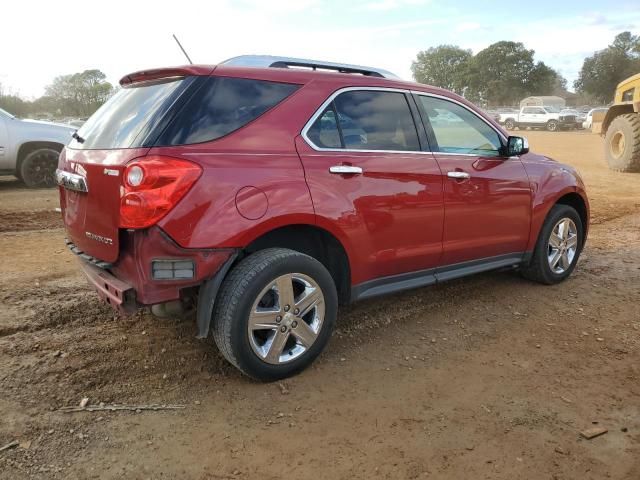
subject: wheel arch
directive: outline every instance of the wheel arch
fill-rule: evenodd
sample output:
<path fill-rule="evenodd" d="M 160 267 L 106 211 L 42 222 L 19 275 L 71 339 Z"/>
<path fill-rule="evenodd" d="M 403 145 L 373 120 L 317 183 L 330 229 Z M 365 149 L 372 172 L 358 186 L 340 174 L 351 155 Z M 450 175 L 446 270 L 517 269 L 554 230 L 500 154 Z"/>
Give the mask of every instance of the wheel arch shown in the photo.
<path fill-rule="evenodd" d="M 579 215 L 582 222 L 584 231 L 583 240 L 583 247 L 586 240 L 589 227 L 589 223 L 590 209 L 588 200 L 584 191 L 580 186 L 574 185 L 568 185 L 550 195 L 542 195 L 534 199 L 532 221 L 528 243 L 526 251 L 530 253 L 534 249 L 544 223 L 553 207 L 558 204 L 567 205 L 575 208 Z"/>
<path fill-rule="evenodd" d="M 325 266 L 334 280 L 340 303 L 345 304 L 349 302 L 351 294 L 351 266 L 347 250 L 341 241 L 333 234 L 327 230 L 315 225 L 305 224 L 294 224 L 275 228 L 264 233 L 251 241 L 247 246 L 242 249 L 237 261 L 245 256 L 267 248 L 287 248 L 313 257 Z"/>
<path fill-rule="evenodd" d="M 615 118 L 621 115 L 629 113 L 634 113 L 634 108 L 632 104 L 621 104 L 619 105 L 614 105 L 609 108 L 602 123 L 601 135 L 606 135 L 608 128 Z"/>
<path fill-rule="evenodd" d="M 587 204 L 582 196 L 576 192 L 571 192 L 563 195 L 557 199 L 554 205 L 560 204 L 569 206 L 575 209 L 580 217 L 582 224 L 584 233 L 581 247 L 585 245 L 589 224 L 589 213 Z"/>
<path fill-rule="evenodd" d="M 18 146 L 16 157 L 16 172 L 19 172 L 21 167 L 22 162 L 27 155 L 32 152 L 39 149 L 44 148 L 50 148 L 55 150 L 60 153 L 65 146 L 61 143 L 50 141 L 26 141 Z"/>

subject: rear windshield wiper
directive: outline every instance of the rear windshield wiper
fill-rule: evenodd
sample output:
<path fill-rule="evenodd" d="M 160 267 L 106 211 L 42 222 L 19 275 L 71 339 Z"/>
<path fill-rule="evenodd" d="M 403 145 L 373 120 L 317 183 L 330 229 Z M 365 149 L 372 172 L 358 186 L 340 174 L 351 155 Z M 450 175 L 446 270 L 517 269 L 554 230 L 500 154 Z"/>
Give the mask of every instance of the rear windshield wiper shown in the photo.
<path fill-rule="evenodd" d="M 84 143 L 85 139 L 78 134 L 76 130 L 72 135 L 72 139 L 73 138 L 80 143 Z"/>

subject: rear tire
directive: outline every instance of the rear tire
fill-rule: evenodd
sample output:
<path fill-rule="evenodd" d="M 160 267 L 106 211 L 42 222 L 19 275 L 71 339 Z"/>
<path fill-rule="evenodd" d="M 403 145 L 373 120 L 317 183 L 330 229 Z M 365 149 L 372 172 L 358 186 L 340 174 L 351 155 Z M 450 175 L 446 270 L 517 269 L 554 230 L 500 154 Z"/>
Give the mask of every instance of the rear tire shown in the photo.
<path fill-rule="evenodd" d="M 571 275 L 578 261 L 584 242 L 584 228 L 580 217 L 575 209 L 567 205 L 557 204 L 550 211 L 541 229 L 530 263 L 521 268 L 521 272 L 524 277 L 535 282 L 551 285 L 561 282 Z M 576 250 L 572 251 L 570 245 L 574 245 Z M 564 223 L 566 230 L 559 228 Z M 566 231 L 566 236 L 561 235 Z"/>
<path fill-rule="evenodd" d="M 640 172 L 640 114 L 634 113 L 628 114 L 620 115 L 613 120 L 607 130 L 605 138 L 605 152 L 609 168 L 614 171 L 630 173 L 635 172 Z"/>
<path fill-rule="evenodd" d="M 333 278 L 324 266 L 314 258 L 292 250 L 276 248 L 262 250 L 247 257 L 234 267 L 223 283 L 217 298 L 213 320 L 213 336 L 218 347 L 226 359 L 246 375 L 261 381 L 272 381 L 295 375 L 311 364 L 328 343 L 337 315 L 338 298 Z"/>
<path fill-rule="evenodd" d="M 515 129 L 516 125 L 515 121 L 512 119 L 510 118 L 505 121 L 505 128 L 509 129 L 507 130 L 511 130 Z"/>
<path fill-rule="evenodd" d="M 30 188 L 45 187 L 52 187 L 56 185 L 55 173 L 60 152 L 52 148 L 39 148 L 32 151 L 25 156 L 20 163 L 17 177 L 24 182 L 25 185 Z"/>

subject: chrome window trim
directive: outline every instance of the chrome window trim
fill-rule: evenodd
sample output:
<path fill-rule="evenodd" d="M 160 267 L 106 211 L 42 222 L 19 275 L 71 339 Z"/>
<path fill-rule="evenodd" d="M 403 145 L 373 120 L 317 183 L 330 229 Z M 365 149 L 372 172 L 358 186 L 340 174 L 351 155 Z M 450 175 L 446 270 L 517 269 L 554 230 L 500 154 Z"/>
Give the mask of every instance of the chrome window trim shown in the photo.
<path fill-rule="evenodd" d="M 363 86 L 361 87 L 345 87 L 336 91 L 325 100 L 312 116 L 308 122 L 304 126 L 301 132 L 301 136 L 305 141 L 313 150 L 321 152 L 352 153 L 390 153 L 413 154 L 427 154 L 431 155 L 432 151 L 408 150 L 378 150 L 337 148 L 324 148 L 316 146 L 309 138 L 307 132 L 332 101 L 338 96 L 343 93 L 351 91 L 380 91 L 406 94 L 411 94 L 411 90 L 386 87 L 369 87 Z M 414 119 L 409 104 L 408 106 L 415 128 L 419 128 Z M 417 130 L 415 134 L 419 137 Z"/>
<path fill-rule="evenodd" d="M 382 152 L 389 153 L 414 154 L 431 155 L 435 153 L 439 155 L 469 156 L 476 157 L 482 155 L 476 154 L 445 152 L 436 152 L 429 150 L 422 151 L 404 150 L 377 150 L 337 148 L 324 148 L 316 146 L 309 138 L 307 134 L 313 124 L 327 107 L 336 97 L 345 92 L 354 91 L 384 91 L 437 98 L 454 103 L 464 108 L 495 131 L 502 140 L 506 143 L 508 139 L 503 133 L 466 105 L 452 98 L 445 96 L 436 94 L 413 90 L 388 87 L 362 87 L 345 87 L 337 90 L 330 95 L 321 105 L 307 122 L 304 126 L 301 132 L 301 136 L 312 149 L 319 152 L 352 153 L 378 153 Z M 417 124 L 415 128 L 420 128 Z"/>
<path fill-rule="evenodd" d="M 468 111 L 479 119 L 496 132 L 500 138 L 506 142 L 507 138 L 503 133 L 476 112 L 461 102 L 449 97 L 441 95 L 430 93 L 412 90 L 411 93 L 420 96 L 424 96 L 437 98 L 454 103 L 462 107 Z M 441 154 L 446 152 L 433 152 L 436 153 Z M 477 154 L 472 156 L 478 156 Z"/>

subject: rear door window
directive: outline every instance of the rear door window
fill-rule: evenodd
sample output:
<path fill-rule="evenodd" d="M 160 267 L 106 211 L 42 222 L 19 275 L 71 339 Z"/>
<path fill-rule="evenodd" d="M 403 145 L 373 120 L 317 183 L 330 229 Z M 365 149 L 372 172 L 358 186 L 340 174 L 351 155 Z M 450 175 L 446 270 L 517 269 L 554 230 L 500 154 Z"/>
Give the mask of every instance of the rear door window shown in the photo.
<path fill-rule="evenodd" d="M 419 151 L 420 147 L 416 128 L 405 93 L 399 92 L 362 90 L 345 92 L 337 96 L 334 103 L 343 142 L 344 148 L 354 150 L 409 151 Z"/>
<path fill-rule="evenodd" d="M 379 151 L 420 151 L 420 146 L 415 124 L 405 93 L 399 92 L 368 90 L 355 90 L 339 94 L 307 130 L 306 137 L 316 148 Z"/>
<path fill-rule="evenodd" d="M 298 89 L 300 85 L 258 80 L 227 77 L 207 77 L 200 80 L 203 84 L 182 107 L 156 142 L 156 145 L 178 145 L 200 143 L 214 140 L 224 136 L 244 126 L 275 106 Z"/>
<path fill-rule="evenodd" d="M 307 132 L 307 136 L 316 147 L 331 149 L 337 149 L 342 148 L 342 142 L 337 123 L 336 116 L 332 103 L 329 107 L 327 107 L 309 129 Z"/>

